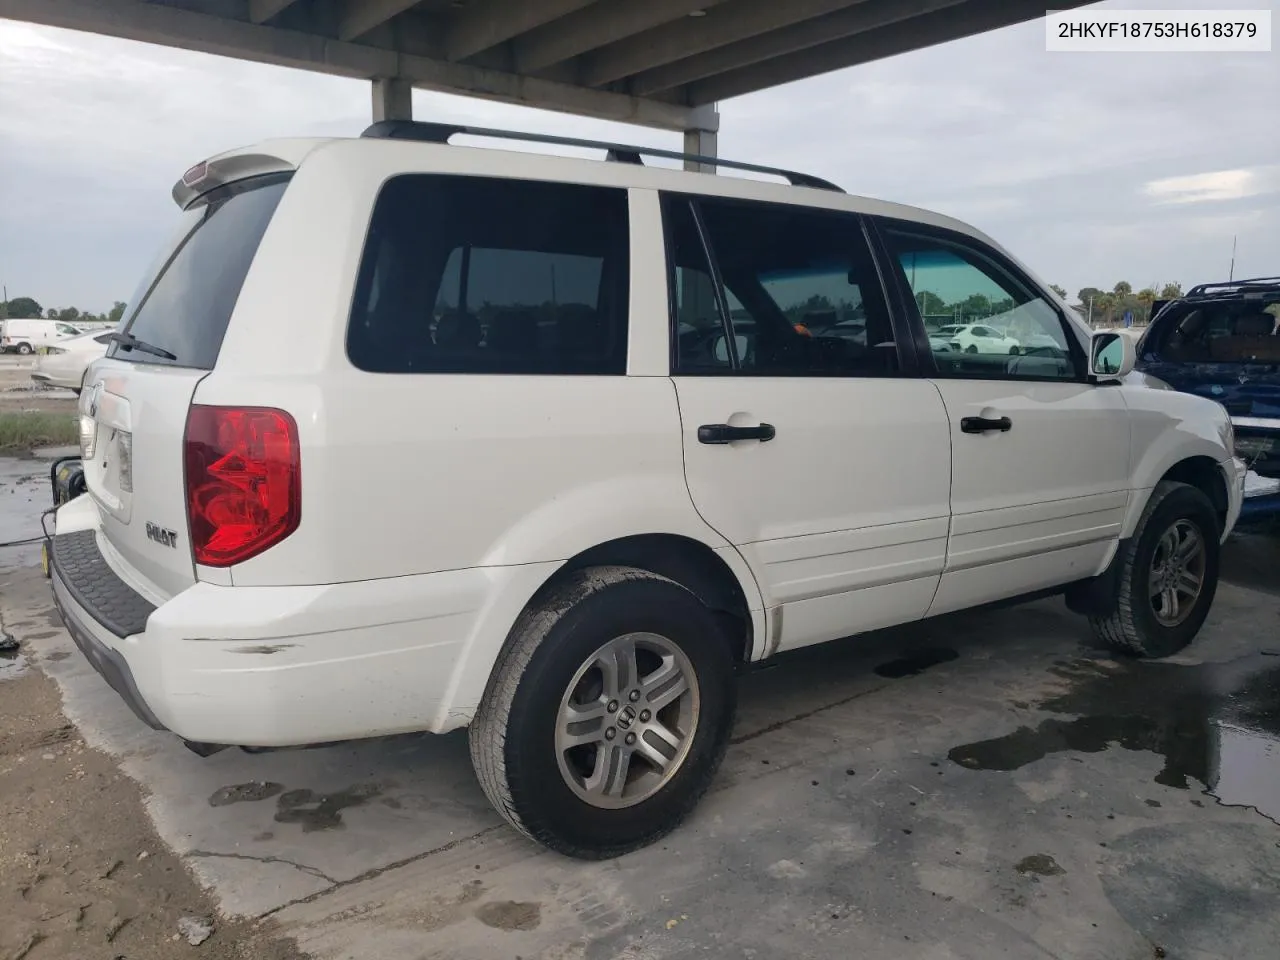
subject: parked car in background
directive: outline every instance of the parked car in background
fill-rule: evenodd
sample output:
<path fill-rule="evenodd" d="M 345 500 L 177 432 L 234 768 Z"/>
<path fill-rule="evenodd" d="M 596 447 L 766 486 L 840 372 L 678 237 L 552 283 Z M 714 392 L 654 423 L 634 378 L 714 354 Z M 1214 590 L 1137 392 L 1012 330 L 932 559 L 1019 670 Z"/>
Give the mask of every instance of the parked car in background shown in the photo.
<path fill-rule="evenodd" d="M 1016 339 L 991 326 L 983 324 L 970 324 L 958 328 L 951 336 L 950 349 L 970 354 L 1018 355 L 1022 349 L 1021 343 Z"/>
<path fill-rule="evenodd" d="M 57 341 L 37 354 L 30 379 L 52 386 L 67 389 L 79 394 L 87 368 L 95 360 L 105 355 L 107 344 L 103 337 L 108 331 L 91 331 Z"/>
<path fill-rule="evenodd" d="M 961 324 L 943 325 L 927 333 L 931 348 L 935 351 L 949 351 L 953 340 L 958 332 L 965 327 Z"/>
<path fill-rule="evenodd" d="M 64 339 L 82 334 L 84 331 L 74 325 L 51 319 L 38 319 L 15 318 L 0 321 L 0 352 L 12 352 L 22 355 L 29 355 L 41 347 Z"/>
<path fill-rule="evenodd" d="M 980 231 L 948 217 L 854 196 L 805 174 L 769 171 L 791 185 L 648 166 L 448 145 L 456 127 L 384 120 L 357 139 L 280 139 L 219 155 L 192 167 L 172 189 L 182 223 L 131 317 L 87 375 L 79 419 L 86 493 L 59 506 L 47 550 L 54 600 L 78 647 L 147 724 L 172 731 L 206 754 L 224 746 L 274 747 L 468 727 L 472 761 L 485 794 L 512 827 L 566 855 L 609 858 L 659 840 L 694 808 L 714 778 L 734 731 L 738 668 L 782 652 L 1020 596 L 1061 593 L 1105 641 L 1134 655 L 1167 656 L 1193 640 L 1214 602 L 1220 543 L 1236 523 L 1242 485 L 1224 409 L 1202 398 L 1132 384 L 1133 342 L 1112 334 L 1090 338 L 1040 279 Z M 1027 323 L 1063 345 L 1062 357 L 928 352 L 917 301 L 927 290 L 1018 305 Z M 406 495 L 389 497 L 376 465 L 390 463 L 412 480 Z M 577 143 L 613 157 L 644 157 L 645 147 Z M 838 322 L 798 322 L 835 304 Z"/>
<path fill-rule="evenodd" d="M 1169 301 L 1157 312 L 1139 343 L 1137 369 L 1178 390 L 1213 399 L 1226 408 L 1235 428 L 1235 453 L 1262 477 L 1280 477 L 1280 277 L 1197 285 L 1181 298 Z"/>

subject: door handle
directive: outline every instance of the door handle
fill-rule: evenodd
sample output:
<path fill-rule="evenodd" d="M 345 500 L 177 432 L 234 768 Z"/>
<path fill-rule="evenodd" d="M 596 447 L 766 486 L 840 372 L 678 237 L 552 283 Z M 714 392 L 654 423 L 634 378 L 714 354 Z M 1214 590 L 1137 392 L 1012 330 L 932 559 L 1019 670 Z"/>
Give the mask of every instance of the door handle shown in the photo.
<path fill-rule="evenodd" d="M 1011 419 L 1006 416 L 998 418 L 965 417 L 960 420 L 961 431 L 965 433 L 980 434 L 990 431 L 1008 432 L 1011 428 Z"/>
<path fill-rule="evenodd" d="M 762 423 L 756 426 L 737 427 L 726 424 L 709 424 L 699 426 L 697 433 L 698 441 L 704 444 L 726 444 L 739 440 L 748 440 L 752 439 L 764 442 L 772 440 L 776 435 L 776 431 L 773 425 L 766 423 Z"/>

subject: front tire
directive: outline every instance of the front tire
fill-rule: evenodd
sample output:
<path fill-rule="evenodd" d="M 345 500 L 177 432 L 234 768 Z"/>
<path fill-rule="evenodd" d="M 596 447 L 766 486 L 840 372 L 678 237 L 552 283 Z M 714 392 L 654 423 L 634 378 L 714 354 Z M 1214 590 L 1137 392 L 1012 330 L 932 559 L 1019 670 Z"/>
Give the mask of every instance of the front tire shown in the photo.
<path fill-rule="evenodd" d="M 1133 656 L 1164 657 L 1180 651 L 1194 639 L 1206 619 L 1217 589 L 1221 527 L 1214 507 L 1202 491 L 1187 484 L 1165 481 L 1155 487 L 1133 537 L 1122 548 L 1116 610 L 1106 617 L 1090 617 L 1090 624 L 1096 636 L 1119 651 Z"/>
<path fill-rule="evenodd" d="M 518 619 L 499 658 L 469 733 L 471 756 L 482 788 L 498 812 L 518 831 L 562 854 L 583 859 L 606 859 L 649 845 L 675 828 L 697 803 L 710 784 L 726 750 L 737 700 L 730 644 L 713 613 L 689 590 L 654 573 L 626 567 L 598 567 L 570 574 Z"/>
<path fill-rule="evenodd" d="M 968 354 L 978 354 L 978 349 L 976 345 L 972 344 L 966 347 L 964 352 Z"/>

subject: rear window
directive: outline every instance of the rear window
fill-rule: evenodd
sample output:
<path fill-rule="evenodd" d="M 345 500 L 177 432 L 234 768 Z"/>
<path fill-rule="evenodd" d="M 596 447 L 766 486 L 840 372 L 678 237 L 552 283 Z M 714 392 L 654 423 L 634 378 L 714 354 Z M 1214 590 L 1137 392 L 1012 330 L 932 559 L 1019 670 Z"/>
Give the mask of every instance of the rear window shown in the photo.
<path fill-rule="evenodd" d="M 1144 358 L 1157 361 L 1183 363 L 1280 363 L 1280 294 L 1255 299 L 1179 304 L 1165 312 L 1151 331 L 1144 346 Z"/>
<path fill-rule="evenodd" d="M 378 373 L 624 374 L 626 361 L 628 275 L 627 192 L 614 188 L 455 176 L 413 174 L 393 178 L 384 187 L 375 206 L 355 292 L 347 340 L 349 358 L 357 368 Z"/>
<path fill-rule="evenodd" d="M 140 303 L 124 329 L 134 337 L 176 356 L 172 360 L 113 342 L 108 355 L 135 362 L 210 369 L 214 367 L 231 315 L 251 263 L 290 176 L 274 175 L 248 179 L 210 191 L 198 204 L 185 210 L 175 243 L 139 289 Z"/>

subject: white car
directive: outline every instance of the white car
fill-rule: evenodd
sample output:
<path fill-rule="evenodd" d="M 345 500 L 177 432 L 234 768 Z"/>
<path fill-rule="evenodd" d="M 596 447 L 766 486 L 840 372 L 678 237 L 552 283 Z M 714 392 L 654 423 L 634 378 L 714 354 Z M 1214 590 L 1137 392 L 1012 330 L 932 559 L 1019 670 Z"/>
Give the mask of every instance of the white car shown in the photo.
<path fill-rule="evenodd" d="M 1008 336 L 994 327 L 981 324 L 970 324 L 958 328 L 951 336 L 950 345 L 952 350 L 972 354 L 1017 355 L 1022 352 L 1022 345 L 1018 339 Z"/>
<path fill-rule="evenodd" d="M 32 380 L 80 393 L 88 366 L 94 361 L 104 356 L 107 348 L 100 330 L 62 339 L 37 354 L 31 374 Z"/>
<path fill-rule="evenodd" d="M 42 347 L 80 335 L 85 332 L 74 325 L 48 318 L 13 318 L 0 321 L 0 353 L 13 352 L 24 356 L 32 354 Z"/>
<path fill-rule="evenodd" d="M 927 335 L 932 349 L 936 351 L 948 351 L 952 349 L 952 342 L 960 331 L 964 329 L 964 325 L 955 324 L 941 326 L 935 330 L 929 331 Z"/>
<path fill-rule="evenodd" d="M 1215 596 L 1219 545 L 1238 518 L 1243 476 L 1225 410 L 1211 400 L 1141 385 L 1127 338 L 1088 335 L 1028 269 L 971 226 L 914 208 L 850 196 L 809 176 L 781 173 L 798 185 L 448 144 L 448 127 L 385 121 L 355 139 L 272 140 L 198 163 L 173 188 L 183 226 L 118 341 L 90 369 L 79 408 L 87 493 L 59 507 L 48 556 L 55 602 L 80 649 L 148 725 L 170 730 L 204 753 L 226 745 L 274 747 L 467 727 L 476 771 L 487 796 L 511 825 L 563 854 L 597 859 L 653 843 L 689 813 L 713 778 L 733 728 L 737 668 L 785 651 L 1013 597 L 1058 591 L 1118 648 L 1159 657 L 1194 638 Z M 1073 345 L 1067 359 L 1012 357 L 1016 369 L 927 350 L 923 321 L 901 308 L 909 258 L 922 287 L 935 263 L 956 297 L 999 284 Z M 865 331 L 849 336 L 797 331 L 794 316 L 856 303 Z"/>

